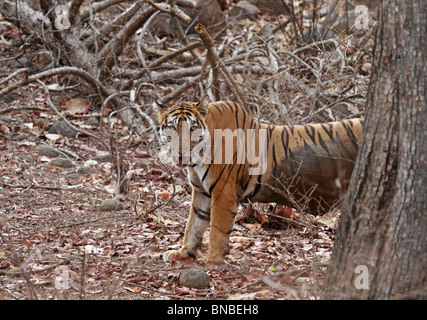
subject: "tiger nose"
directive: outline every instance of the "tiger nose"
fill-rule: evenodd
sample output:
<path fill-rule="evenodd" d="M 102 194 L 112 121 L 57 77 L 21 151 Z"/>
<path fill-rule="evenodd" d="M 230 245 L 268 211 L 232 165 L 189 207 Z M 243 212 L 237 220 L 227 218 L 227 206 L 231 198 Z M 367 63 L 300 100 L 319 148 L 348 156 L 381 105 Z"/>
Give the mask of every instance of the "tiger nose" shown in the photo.
<path fill-rule="evenodd" d="M 184 151 L 179 151 L 178 154 L 178 159 L 180 164 L 184 163 L 187 164 L 189 159 L 188 158 L 188 157 Z"/>

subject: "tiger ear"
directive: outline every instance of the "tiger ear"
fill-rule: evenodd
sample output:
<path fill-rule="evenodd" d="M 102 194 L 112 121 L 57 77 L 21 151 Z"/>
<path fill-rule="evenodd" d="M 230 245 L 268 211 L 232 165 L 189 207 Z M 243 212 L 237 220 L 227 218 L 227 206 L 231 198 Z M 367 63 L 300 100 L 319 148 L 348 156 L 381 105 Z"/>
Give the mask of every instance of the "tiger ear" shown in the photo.
<path fill-rule="evenodd" d="M 161 117 L 164 113 L 168 111 L 168 106 L 165 105 L 161 103 L 156 100 L 154 100 L 152 106 L 153 104 L 153 109 L 154 107 L 157 111 L 159 118 L 161 118 Z"/>
<path fill-rule="evenodd" d="M 199 113 L 203 115 L 203 116 L 206 115 L 207 108 L 209 104 L 209 102 L 207 98 L 207 95 L 204 95 L 201 100 L 197 103 L 196 108 L 199 112 Z"/>

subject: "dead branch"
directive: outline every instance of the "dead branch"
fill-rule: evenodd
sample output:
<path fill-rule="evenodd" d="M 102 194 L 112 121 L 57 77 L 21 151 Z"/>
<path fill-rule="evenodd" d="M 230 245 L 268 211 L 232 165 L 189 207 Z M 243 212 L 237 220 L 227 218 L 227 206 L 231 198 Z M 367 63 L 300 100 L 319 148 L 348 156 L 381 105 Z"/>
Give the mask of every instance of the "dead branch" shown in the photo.
<path fill-rule="evenodd" d="M 195 48 L 199 47 L 203 44 L 199 41 L 197 41 L 189 44 L 185 46 L 166 55 L 165 55 L 149 64 L 145 70 L 145 68 L 139 71 L 129 80 L 123 85 L 123 90 L 129 90 L 132 85 L 135 87 L 137 86 L 139 81 L 135 82 L 137 79 L 141 79 L 142 75 L 143 77 L 146 72 L 147 74 L 147 69 L 151 70 L 185 52 L 190 51 Z M 155 81 L 154 78 L 153 81 Z"/>
<path fill-rule="evenodd" d="M 189 24 L 192 22 L 192 19 L 186 14 L 178 8 L 176 6 L 172 6 L 168 4 L 162 3 L 155 3 L 150 0 L 143 0 L 158 10 L 162 12 L 168 13 L 178 18 L 184 22 L 184 23 Z"/>
<path fill-rule="evenodd" d="M 72 0 L 71 4 L 69 8 L 69 21 L 71 25 L 75 25 L 74 24 L 80 8 L 83 2 L 83 0 Z"/>
<path fill-rule="evenodd" d="M 95 135 L 88 131 L 77 127 L 70 123 L 62 113 L 60 113 L 51 101 L 49 91 L 47 87 L 43 82 L 38 79 L 35 80 L 41 85 L 44 90 L 46 95 L 46 99 L 50 108 L 55 112 L 55 114 L 59 116 L 69 127 L 78 132 L 80 132 L 84 134 L 93 138 L 102 144 L 106 149 L 106 150 L 110 150 L 107 144 L 101 139 Z"/>
<path fill-rule="evenodd" d="M 75 75 L 81 78 L 91 85 L 91 86 L 101 94 L 101 96 L 108 97 L 111 93 L 99 80 L 95 78 L 88 72 L 79 68 L 73 67 L 62 67 L 60 68 L 56 68 L 45 71 L 32 75 L 31 75 L 24 79 L 18 81 L 8 86 L 0 91 L 0 97 L 18 88 L 29 84 L 38 80 L 62 74 L 68 75 L 69 74 Z"/>
<path fill-rule="evenodd" d="M 109 7 L 126 1 L 127 0 L 105 0 L 107 1 L 98 2 L 93 4 L 93 12 L 94 14 L 99 12 Z M 82 13 L 80 18 L 82 22 L 88 19 L 90 15 L 89 9 Z"/>
<path fill-rule="evenodd" d="M 87 38 L 84 42 L 85 46 L 90 49 L 103 37 L 111 33 L 115 32 L 124 26 L 126 22 L 130 20 L 140 9 L 140 3 L 136 2 L 130 7 L 125 11 L 117 17 L 109 24 L 105 24 L 102 28 L 97 31 L 97 35 L 92 36 Z M 90 10 L 88 10 L 88 17 L 84 18 L 84 14 L 82 14 L 82 19 L 90 18 Z M 97 12 L 95 7 L 95 3 L 93 10 L 94 15 Z M 104 1 L 107 2 L 115 2 L 113 1 Z M 117 2 L 124 2 L 122 0 Z M 112 3 L 112 5 L 116 3 Z"/>
<path fill-rule="evenodd" d="M 156 10 L 155 8 L 151 7 L 144 9 L 139 9 L 138 11 L 126 25 L 118 31 L 116 35 L 106 44 L 100 52 L 98 65 L 102 66 L 101 68 L 102 74 L 107 75 L 114 64 L 115 58 L 119 53 L 132 35 L 141 27 Z"/>
<path fill-rule="evenodd" d="M 240 89 L 237 83 L 227 68 L 224 63 L 218 55 L 215 48 L 214 49 L 214 44 L 213 40 L 208 33 L 203 25 L 199 24 L 194 28 L 202 40 L 208 51 L 211 57 L 212 61 L 211 67 L 214 69 L 220 67 L 225 76 L 225 80 L 230 83 L 231 90 L 232 90 L 241 105 L 245 108 L 247 107 L 246 99 L 243 93 Z"/>

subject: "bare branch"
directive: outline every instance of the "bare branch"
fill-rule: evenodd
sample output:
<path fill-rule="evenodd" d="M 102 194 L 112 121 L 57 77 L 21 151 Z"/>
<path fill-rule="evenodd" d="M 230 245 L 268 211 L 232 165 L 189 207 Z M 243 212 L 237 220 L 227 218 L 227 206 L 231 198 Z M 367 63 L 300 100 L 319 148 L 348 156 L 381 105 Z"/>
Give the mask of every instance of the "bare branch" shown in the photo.
<path fill-rule="evenodd" d="M 200 37 L 205 45 L 211 57 L 213 63 L 212 68 L 220 67 L 222 72 L 225 74 L 225 80 L 230 83 L 231 90 L 232 90 L 242 107 L 247 108 L 246 98 L 240 89 L 234 78 L 231 74 L 227 68 L 224 63 L 218 55 L 214 46 L 213 40 L 208 33 L 203 25 L 199 24 L 195 28 L 196 32 Z"/>
<path fill-rule="evenodd" d="M 192 21 L 192 19 L 186 14 L 181 10 L 175 6 L 172 6 L 168 4 L 162 3 L 155 3 L 150 0 L 143 0 L 158 10 L 172 15 L 175 16 L 185 23 L 189 25 Z"/>
<path fill-rule="evenodd" d="M 104 75 L 108 73 L 114 63 L 115 56 L 117 56 L 129 39 L 139 28 L 143 26 L 148 19 L 157 9 L 150 7 L 144 10 L 140 9 L 136 15 L 121 29 L 119 31 L 103 48 L 100 53 L 100 62 L 102 63 L 102 67 L 101 71 Z"/>

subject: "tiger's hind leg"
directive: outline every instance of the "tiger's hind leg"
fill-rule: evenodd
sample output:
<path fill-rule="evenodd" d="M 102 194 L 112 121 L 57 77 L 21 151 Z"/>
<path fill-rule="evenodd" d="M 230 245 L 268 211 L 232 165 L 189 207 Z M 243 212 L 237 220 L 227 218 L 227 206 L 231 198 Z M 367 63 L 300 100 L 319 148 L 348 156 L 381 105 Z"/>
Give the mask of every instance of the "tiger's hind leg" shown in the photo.
<path fill-rule="evenodd" d="M 210 197 L 208 197 L 202 193 L 193 190 L 192 197 L 192 203 L 188 220 L 186 225 L 183 245 L 181 249 L 168 251 L 165 253 L 164 260 L 169 261 L 179 257 L 192 257 L 197 258 L 201 256 L 199 249 L 202 243 L 203 234 L 206 230 L 210 220 L 210 206 L 211 202 Z"/>

